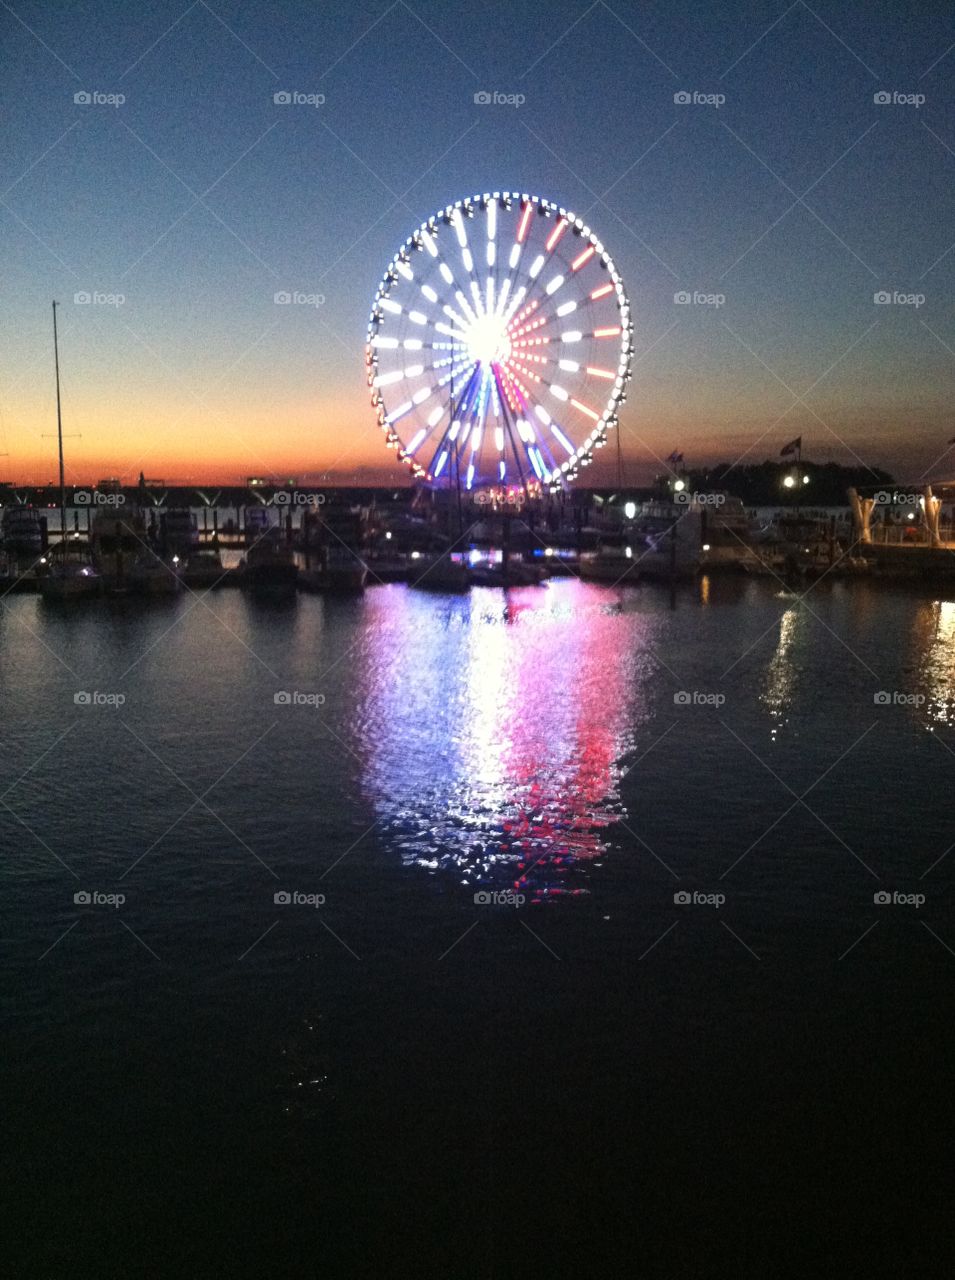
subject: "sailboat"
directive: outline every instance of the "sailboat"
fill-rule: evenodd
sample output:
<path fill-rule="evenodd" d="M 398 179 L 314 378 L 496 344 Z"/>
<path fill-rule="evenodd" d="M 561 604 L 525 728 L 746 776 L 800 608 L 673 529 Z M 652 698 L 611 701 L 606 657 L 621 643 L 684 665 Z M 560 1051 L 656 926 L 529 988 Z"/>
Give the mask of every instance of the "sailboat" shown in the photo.
<path fill-rule="evenodd" d="M 57 431 L 59 458 L 60 514 L 61 542 L 52 548 L 38 572 L 37 585 L 42 599 L 50 601 L 61 601 L 93 596 L 99 593 L 102 583 L 101 578 L 90 557 L 88 548 L 69 541 L 66 516 L 65 479 L 56 313 L 57 304 L 53 301 L 53 320 L 57 410 Z"/>

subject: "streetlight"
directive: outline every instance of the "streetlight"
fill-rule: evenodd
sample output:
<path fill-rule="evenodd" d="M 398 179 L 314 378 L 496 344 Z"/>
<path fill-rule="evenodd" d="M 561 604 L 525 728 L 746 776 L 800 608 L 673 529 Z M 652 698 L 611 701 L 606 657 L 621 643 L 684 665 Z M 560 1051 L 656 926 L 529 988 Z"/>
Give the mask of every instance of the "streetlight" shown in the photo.
<path fill-rule="evenodd" d="M 786 475 L 783 480 L 784 487 L 788 489 L 792 489 L 795 485 L 795 478 L 791 475 Z"/>

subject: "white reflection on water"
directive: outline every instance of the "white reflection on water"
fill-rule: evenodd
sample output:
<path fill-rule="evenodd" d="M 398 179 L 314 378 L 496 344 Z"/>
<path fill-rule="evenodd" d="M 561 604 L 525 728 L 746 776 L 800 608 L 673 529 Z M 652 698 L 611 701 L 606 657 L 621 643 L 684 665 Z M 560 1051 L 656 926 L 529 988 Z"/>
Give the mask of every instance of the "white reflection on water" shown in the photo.
<path fill-rule="evenodd" d="M 608 592 L 570 581 L 508 594 L 484 589 L 454 602 L 399 588 L 374 594 L 382 602 L 360 663 L 359 718 L 356 735 L 363 761 L 364 786 L 384 828 L 407 864 L 453 872 L 463 884 L 519 888 L 529 900 L 585 892 L 586 864 L 606 851 L 606 830 L 624 814 L 619 801 L 620 758 L 630 749 L 642 711 L 635 664 L 654 620 L 635 612 L 625 613 Z"/>
<path fill-rule="evenodd" d="M 767 707 L 771 717 L 771 738 L 774 739 L 786 720 L 786 715 L 792 703 L 796 683 L 792 652 L 800 618 L 800 610 L 791 607 L 780 619 L 778 640 L 775 651 L 766 671 L 764 688 L 759 698 Z"/>
<path fill-rule="evenodd" d="M 920 686 L 927 697 L 926 712 L 932 721 L 950 725 L 955 723 L 955 601 L 934 601 L 918 611 L 915 624 L 916 639 L 920 653 Z"/>

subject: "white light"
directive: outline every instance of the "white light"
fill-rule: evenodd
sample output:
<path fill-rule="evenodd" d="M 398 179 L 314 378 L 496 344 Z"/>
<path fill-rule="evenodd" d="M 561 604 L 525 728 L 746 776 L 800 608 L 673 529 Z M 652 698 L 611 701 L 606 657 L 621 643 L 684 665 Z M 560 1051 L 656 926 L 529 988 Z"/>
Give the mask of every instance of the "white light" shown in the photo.
<path fill-rule="evenodd" d="M 424 366 L 419 364 L 407 367 L 404 372 L 406 377 L 413 378 L 418 376 L 423 372 Z"/>
<path fill-rule="evenodd" d="M 421 291 L 428 300 L 432 302 L 438 302 L 438 296 L 435 290 L 429 285 L 421 285 Z"/>
<path fill-rule="evenodd" d="M 420 445 L 423 441 L 426 435 L 426 430 L 422 428 L 413 437 L 406 450 L 407 453 L 413 453 Z"/>
<path fill-rule="evenodd" d="M 529 274 L 531 278 L 536 278 L 545 262 L 545 254 L 540 254 L 534 261 L 531 266 Z"/>
<path fill-rule="evenodd" d="M 702 544 L 702 552 L 709 552 L 711 548 L 710 544 Z"/>
<path fill-rule="evenodd" d="M 427 250 L 432 257 L 437 256 L 437 247 L 431 235 L 426 231 L 424 231 L 421 238 Z"/>
<path fill-rule="evenodd" d="M 784 478 L 783 483 L 784 487 L 789 488 L 793 488 L 795 484 L 795 479 L 790 475 L 788 475 Z"/>
<path fill-rule="evenodd" d="M 489 241 L 493 241 L 496 233 L 497 200 L 490 200 L 487 206 L 487 233 Z"/>
<path fill-rule="evenodd" d="M 408 313 L 408 319 L 412 322 L 419 325 L 423 325 L 427 324 L 427 317 L 424 313 L 417 311 L 412 311 Z"/>
<path fill-rule="evenodd" d="M 511 349 L 505 321 L 497 314 L 487 313 L 475 318 L 468 326 L 466 333 L 466 341 L 471 358 L 486 368 L 494 362 L 503 363 L 510 357 Z"/>
<path fill-rule="evenodd" d="M 567 359 L 560 359 L 557 364 L 561 370 L 568 372 L 575 372 L 579 371 L 580 366 L 578 362 Z"/>
<path fill-rule="evenodd" d="M 515 243 L 511 249 L 509 257 L 509 265 L 510 269 L 514 269 L 517 265 L 520 256 L 521 248 L 521 243 Z"/>
<path fill-rule="evenodd" d="M 550 415 L 544 407 L 540 405 L 535 405 L 535 412 L 539 419 L 546 427 L 551 421 Z"/>
<path fill-rule="evenodd" d="M 403 262 L 396 263 L 396 270 L 407 280 L 413 280 L 413 271 L 407 263 Z"/>
<path fill-rule="evenodd" d="M 405 350 L 421 350 L 423 346 L 422 340 L 418 339 L 407 339 L 403 341 Z"/>
<path fill-rule="evenodd" d="M 552 424 L 551 429 L 552 433 L 555 437 L 570 455 L 575 454 L 575 448 L 556 424 Z M 562 469 L 566 467 L 567 464 L 562 464 Z"/>
<path fill-rule="evenodd" d="M 503 428 L 499 427 L 495 429 L 495 443 L 498 451 L 503 452 L 505 445 L 505 436 Z"/>
<path fill-rule="evenodd" d="M 629 521 L 635 518 L 637 508 L 635 503 L 631 501 L 625 504 L 624 511 L 625 516 Z"/>
<path fill-rule="evenodd" d="M 560 288 L 564 281 L 564 276 L 555 276 L 548 284 L 545 291 L 547 295 L 551 295 L 557 291 Z"/>
<path fill-rule="evenodd" d="M 437 461 L 434 472 L 435 476 L 440 475 L 447 461 L 448 455 L 448 450 L 443 450 Z M 390 538 L 392 534 L 385 535 Z"/>
<path fill-rule="evenodd" d="M 377 336 L 372 339 L 371 345 L 378 348 L 387 349 L 392 349 L 397 348 L 399 344 L 399 340 L 395 338 Z"/>
<path fill-rule="evenodd" d="M 405 375 L 401 370 L 380 375 L 374 378 L 372 386 L 379 387 L 391 385 L 403 379 Z"/>
<path fill-rule="evenodd" d="M 519 419 L 517 423 L 518 431 L 521 439 L 527 443 L 533 443 L 535 438 L 531 425 L 524 419 Z"/>
<path fill-rule="evenodd" d="M 466 232 L 462 215 L 460 209 L 456 209 L 452 215 L 452 223 L 455 229 L 460 247 L 465 248 L 467 244 Z"/>
<path fill-rule="evenodd" d="M 487 260 L 488 266 L 493 266 L 495 261 L 495 246 L 492 240 L 487 243 Z"/>
<path fill-rule="evenodd" d="M 473 270 L 473 259 L 469 249 L 465 248 L 462 253 L 462 258 L 466 271 L 470 274 Z"/>
<path fill-rule="evenodd" d="M 561 335 L 561 341 L 568 344 L 579 342 L 582 336 L 581 331 L 568 331 Z"/>
<path fill-rule="evenodd" d="M 675 480 L 674 487 L 674 492 L 682 492 L 685 488 L 685 482 L 681 479 Z"/>
<path fill-rule="evenodd" d="M 430 397 L 433 393 L 433 388 L 425 387 L 420 389 L 413 395 L 412 400 L 413 404 L 418 405 L 422 403 Z"/>
<path fill-rule="evenodd" d="M 577 302 L 572 300 L 560 305 L 556 310 L 557 317 L 560 317 L 569 314 L 575 310 L 577 306 Z"/>
<path fill-rule="evenodd" d="M 566 402 L 569 397 L 569 393 L 561 386 L 557 384 L 551 384 L 550 388 L 551 394 L 561 401 Z"/>
<path fill-rule="evenodd" d="M 445 261 L 440 264 L 439 270 L 442 276 L 449 285 L 453 284 L 453 274 Z"/>
<path fill-rule="evenodd" d="M 432 411 L 427 420 L 428 426 L 429 428 L 433 428 L 441 418 L 444 412 L 443 407 L 440 406 Z"/>
<path fill-rule="evenodd" d="M 383 309 L 394 314 L 400 314 L 402 310 L 401 306 L 389 299 L 383 298 L 380 304 Z"/>

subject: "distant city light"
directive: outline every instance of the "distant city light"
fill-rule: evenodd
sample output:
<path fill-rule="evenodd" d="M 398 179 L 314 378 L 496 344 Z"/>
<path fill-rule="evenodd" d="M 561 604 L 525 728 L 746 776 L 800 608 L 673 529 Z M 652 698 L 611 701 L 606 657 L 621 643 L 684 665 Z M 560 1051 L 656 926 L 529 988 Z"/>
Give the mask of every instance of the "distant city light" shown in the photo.
<path fill-rule="evenodd" d="M 795 484 L 795 479 L 790 475 L 788 475 L 784 478 L 783 483 L 784 487 L 791 489 Z"/>
<path fill-rule="evenodd" d="M 685 488 L 685 482 L 681 479 L 679 479 L 674 482 L 674 492 L 682 492 Z"/>
<path fill-rule="evenodd" d="M 635 503 L 631 501 L 626 503 L 624 509 L 625 517 L 631 520 L 635 517 L 637 508 Z"/>

